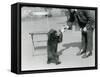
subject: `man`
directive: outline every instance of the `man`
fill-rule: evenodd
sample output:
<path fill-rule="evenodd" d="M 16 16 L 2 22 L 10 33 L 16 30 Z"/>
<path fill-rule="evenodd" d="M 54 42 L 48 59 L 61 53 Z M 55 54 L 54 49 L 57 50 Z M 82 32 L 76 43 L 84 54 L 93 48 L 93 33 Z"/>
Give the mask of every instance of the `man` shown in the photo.
<path fill-rule="evenodd" d="M 59 54 L 58 56 L 57 51 L 58 43 L 62 42 L 62 38 L 63 36 L 61 30 L 55 31 L 57 30 L 52 29 L 48 32 L 48 36 L 47 47 L 47 56 L 48 54 L 47 58 L 48 56 L 47 64 L 54 63 L 57 65 L 61 63 L 59 60 Z"/>
<path fill-rule="evenodd" d="M 73 24 L 76 25 L 78 25 L 76 24 L 77 22 L 79 26 L 81 30 L 82 36 L 82 40 L 80 41 L 82 41 L 81 45 L 81 49 L 80 50 L 77 54 L 78 55 L 83 55 L 82 58 L 86 58 L 92 55 L 93 45 L 93 31 L 95 27 L 95 11 L 89 10 L 84 10 L 76 9 L 72 10 L 74 9 L 70 9 L 68 10 L 67 23 L 68 29 L 71 29 Z"/>
<path fill-rule="evenodd" d="M 82 58 L 86 58 L 92 55 L 93 45 L 93 30 L 95 26 L 95 17 L 93 17 L 93 16 L 90 11 L 91 10 L 78 10 L 80 9 L 76 10 L 76 14 L 75 15 L 79 25 L 81 29 L 82 37 L 82 44 L 81 42 L 82 45 L 80 50 L 81 51 L 76 54 L 78 55 L 83 55 Z"/>

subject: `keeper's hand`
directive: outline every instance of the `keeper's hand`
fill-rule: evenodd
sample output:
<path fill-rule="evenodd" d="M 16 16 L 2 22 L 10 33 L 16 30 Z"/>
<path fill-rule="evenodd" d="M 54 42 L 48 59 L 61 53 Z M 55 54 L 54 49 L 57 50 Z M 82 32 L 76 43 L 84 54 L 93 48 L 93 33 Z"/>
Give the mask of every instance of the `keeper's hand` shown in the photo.
<path fill-rule="evenodd" d="M 84 26 L 83 31 L 85 31 L 86 33 L 87 29 L 86 26 L 85 28 Z"/>

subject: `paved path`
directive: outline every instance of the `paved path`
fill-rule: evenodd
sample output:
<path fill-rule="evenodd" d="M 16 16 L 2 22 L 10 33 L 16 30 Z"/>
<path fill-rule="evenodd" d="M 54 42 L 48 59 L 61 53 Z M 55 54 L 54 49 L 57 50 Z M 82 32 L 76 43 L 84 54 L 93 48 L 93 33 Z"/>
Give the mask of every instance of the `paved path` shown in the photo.
<path fill-rule="evenodd" d="M 36 50 L 34 50 L 32 43 L 31 36 L 29 34 L 30 32 L 42 30 L 47 30 L 48 28 L 49 27 L 45 24 L 46 20 L 47 19 L 43 19 L 45 20 L 33 21 L 22 22 L 22 57 L 21 55 L 22 59 L 22 70 L 28 70 L 45 69 L 62 68 L 68 68 L 79 67 L 83 67 L 94 66 L 95 60 L 95 51 L 94 53 L 95 48 L 93 48 L 93 55 L 90 57 L 86 59 L 82 59 L 81 56 L 76 56 L 76 53 L 79 51 L 81 39 L 81 35 L 80 31 L 67 31 L 62 35 L 64 35 L 63 40 L 63 42 L 59 44 L 58 49 L 59 55 L 60 53 L 60 59 L 61 63 L 60 65 L 50 64 L 45 63 L 47 62 L 47 48 L 45 47 L 46 48 L 41 48 L 41 47 Z M 49 19 L 51 27 L 50 25 L 49 28 L 50 28 L 54 27 L 55 29 L 60 27 L 63 25 L 59 24 L 57 26 L 57 23 L 62 23 L 65 19 L 65 17 L 60 17 L 62 18 L 51 18 Z M 45 46 L 46 45 L 46 41 L 45 43 L 40 43 L 35 45 Z M 43 39 L 47 38 L 45 37 L 38 36 L 34 38 L 38 39 L 36 38 L 40 39 L 38 38 Z M 34 57 L 33 55 L 34 52 Z"/>

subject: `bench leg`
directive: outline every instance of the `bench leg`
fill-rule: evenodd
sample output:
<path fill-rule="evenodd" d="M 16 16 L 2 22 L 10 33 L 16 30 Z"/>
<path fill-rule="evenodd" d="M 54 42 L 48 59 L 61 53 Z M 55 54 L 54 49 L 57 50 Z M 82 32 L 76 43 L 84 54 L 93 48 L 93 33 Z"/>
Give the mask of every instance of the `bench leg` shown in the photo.
<path fill-rule="evenodd" d="M 35 50 L 34 39 L 33 38 L 34 34 L 31 34 L 31 37 L 34 50 Z M 34 53 L 33 54 L 34 56 Z"/>

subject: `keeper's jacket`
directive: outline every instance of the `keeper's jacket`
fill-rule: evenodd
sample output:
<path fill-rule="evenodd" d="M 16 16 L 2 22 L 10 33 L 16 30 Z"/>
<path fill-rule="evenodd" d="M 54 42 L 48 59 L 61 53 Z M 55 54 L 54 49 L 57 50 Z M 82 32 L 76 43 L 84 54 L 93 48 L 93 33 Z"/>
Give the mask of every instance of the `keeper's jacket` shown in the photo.
<path fill-rule="evenodd" d="M 79 22 L 79 26 L 83 28 L 86 27 L 88 29 L 94 29 L 95 27 L 95 11 L 91 10 L 80 10 L 78 9 L 75 14 L 75 15 L 77 18 Z M 82 23 L 84 24 L 86 25 L 82 25 Z"/>

